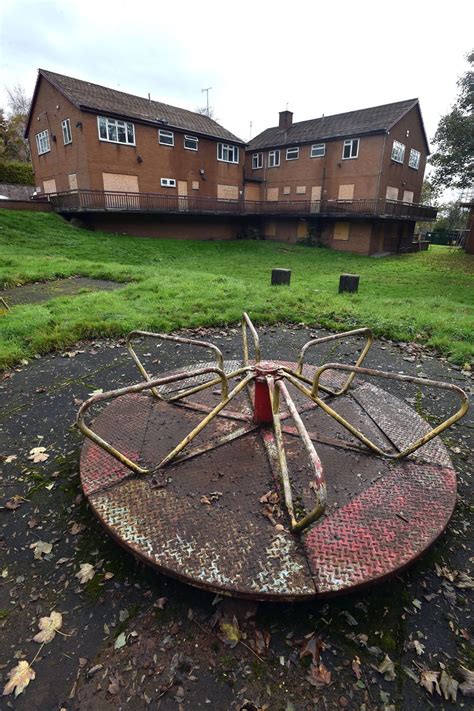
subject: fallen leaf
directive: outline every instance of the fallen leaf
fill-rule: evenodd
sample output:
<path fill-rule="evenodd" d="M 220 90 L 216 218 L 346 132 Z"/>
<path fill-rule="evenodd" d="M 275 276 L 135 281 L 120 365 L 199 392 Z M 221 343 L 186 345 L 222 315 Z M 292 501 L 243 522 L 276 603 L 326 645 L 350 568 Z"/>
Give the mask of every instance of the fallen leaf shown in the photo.
<path fill-rule="evenodd" d="M 459 671 L 464 680 L 459 687 L 460 691 L 466 696 L 474 696 L 474 672 L 462 666 L 461 665 Z"/>
<path fill-rule="evenodd" d="M 318 664 L 312 664 L 310 668 L 309 672 L 306 678 L 312 686 L 317 688 L 321 688 L 331 683 L 331 672 L 326 668 L 322 662 Z"/>
<path fill-rule="evenodd" d="M 19 662 L 19 664 L 8 672 L 8 676 L 10 680 L 5 686 L 3 691 L 3 695 L 10 695 L 15 689 L 15 698 L 21 694 L 28 685 L 30 681 L 35 679 L 35 672 L 31 667 L 27 661 L 23 660 Z"/>
<path fill-rule="evenodd" d="M 109 677 L 109 682 L 108 691 L 111 695 L 115 695 L 119 693 L 120 689 L 120 686 L 121 678 L 119 674 L 114 674 Z"/>
<path fill-rule="evenodd" d="M 353 672 L 358 680 L 361 678 L 361 671 L 360 666 L 361 664 L 360 659 L 357 655 L 352 661 L 352 663 L 351 667 Z"/>
<path fill-rule="evenodd" d="M 322 641 L 316 634 L 317 633 L 313 633 L 307 637 L 300 650 L 300 658 L 307 656 L 311 656 L 311 663 L 315 665 L 319 663 L 320 659 L 320 654 L 324 649 L 324 645 Z"/>
<path fill-rule="evenodd" d="M 49 458 L 49 454 L 46 453 L 46 447 L 36 447 L 31 449 L 29 453 L 28 459 L 32 460 L 35 463 L 40 463 L 45 461 Z"/>
<path fill-rule="evenodd" d="M 454 582 L 455 586 L 462 589 L 474 589 L 474 579 L 470 577 L 467 573 L 463 572 L 459 572 L 459 579 Z"/>
<path fill-rule="evenodd" d="M 159 609 L 163 610 L 167 602 L 167 598 L 166 597 L 162 597 L 158 599 L 156 604 L 155 604 Z"/>
<path fill-rule="evenodd" d="M 86 583 L 94 577 L 95 573 L 94 567 L 89 563 L 80 564 L 80 568 L 79 572 L 75 575 L 79 580 L 81 584 Z"/>
<path fill-rule="evenodd" d="M 17 455 L 8 455 L 4 460 L 7 464 L 12 462 L 16 460 L 17 459 Z"/>
<path fill-rule="evenodd" d="M 419 682 L 431 695 L 435 690 L 441 696 L 441 692 L 438 681 L 440 674 L 441 673 L 433 671 L 427 670 L 422 670 L 420 676 Z"/>
<path fill-rule="evenodd" d="M 416 652 L 418 656 L 421 656 L 425 651 L 425 645 L 422 644 L 417 640 L 412 641 L 409 646 L 413 648 Z"/>
<path fill-rule="evenodd" d="M 62 616 L 60 613 L 53 611 L 49 617 L 48 616 L 40 618 L 38 625 L 41 631 L 37 633 L 33 639 L 37 642 L 46 644 L 52 641 L 56 635 L 56 631 L 60 629 L 62 625 Z"/>
<path fill-rule="evenodd" d="M 241 635 L 237 619 L 234 615 L 232 622 L 225 621 L 224 619 L 219 621 L 219 626 L 221 631 L 220 638 L 228 647 L 233 648 L 237 645 L 240 639 Z"/>
<path fill-rule="evenodd" d="M 443 669 L 440 676 L 439 685 L 444 697 L 447 701 L 451 698 L 453 702 L 456 702 L 457 692 L 459 684 L 456 680 L 452 677 Z"/>
<path fill-rule="evenodd" d="M 98 395 L 103 393 L 103 389 L 98 389 L 89 393 L 89 396 L 93 396 Z"/>
<path fill-rule="evenodd" d="M 109 580 L 113 578 L 115 573 L 108 571 L 104 574 L 104 579 L 107 580 Z"/>
<path fill-rule="evenodd" d="M 30 548 L 34 550 L 34 559 L 42 560 L 43 556 L 51 553 L 52 549 L 52 544 L 40 540 L 30 544 Z"/>
<path fill-rule="evenodd" d="M 268 652 L 270 644 L 271 639 L 271 635 L 268 631 L 264 630 L 255 629 L 254 637 L 249 640 L 249 646 L 260 656 L 265 656 Z"/>
<path fill-rule="evenodd" d="M 86 526 L 83 524 L 78 523 L 74 522 L 68 532 L 72 535 L 76 535 L 80 533 L 85 530 Z"/>
<path fill-rule="evenodd" d="M 396 676 L 394 663 L 386 653 L 383 661 L 377 669 L 379 673 L 384 675 L 385 680 L 390 681 L 394 680 Z"/>
<path fill-rule="evenodd" d="M 119 649 L 125 646 L 126 644 L 126 637 L 124 632 L 123 632 L 118 635 L 118 636 L 115 641 L 114 646 L 115 649 Z"/>
<path fill-rule="evenodd" d="M 5 504 L 5 508 L 11 510 L 16 510 L 26 502 L 29 500 L 17 494 L 10 498 Z"/>

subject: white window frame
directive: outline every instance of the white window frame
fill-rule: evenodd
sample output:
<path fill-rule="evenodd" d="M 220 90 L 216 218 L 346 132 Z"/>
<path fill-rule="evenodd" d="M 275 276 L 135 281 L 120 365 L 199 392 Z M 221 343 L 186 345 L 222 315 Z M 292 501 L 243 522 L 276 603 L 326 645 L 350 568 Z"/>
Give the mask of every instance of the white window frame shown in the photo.
<path fill-rule="evenodd" d="M 359 142 L 360 144 L 359 138 L 348 139 L 344 140 L 342 156 L 342 160 L 347 160 L 354 159 L 358 158 L 359 148 Z M 345 157 L 345 150 L 348 145 L 350 148 L 350 155 Z M 356 146 L 356 150 L 355 155 L 353 152 L 354 146 Z"/>
<path fill-rule="evenodd" d="M 410 168 L 417 170 L 419 169 L 420 162 L 421 158 L 421 152 L 416 150 L 416 149 L 411 148 L 410 151 L 408 164 Z"/>
<path fill-rule="evenodd" d="M 391 158 L 392 160 L 398 163 L 403 164 L 404 160 L 405 150 L 405 145 L 398 141 L 394 139 L 392 147 Z"/>
<path fill-rule="evenodd" d="M 185 149 L 197 152 L 198 150 L 199 141 L 198 137 L 190 135 L 184 135 L 183 144 Z M 190 145 L 186 145 L 187 141 L 195 145 L 192 146 Z"/>
<path fill-rule="evenodd" d="M 287 161 L 291 160 L 295 160 L 299 158 L 299 147 L 290 147 L 286 149 L 286 159 Z M 291 157 L 289 156 L 291 155 L 288 154 L 296 152 L 296 154 Z"/>
<path fill-rule="evenodd" d="M 64 145 L 68 145 L 68 144 L 72 143 L 72 136 L 70 119 L 66 117 L 61 123 L 62 132 Z"/>
<path fill-rule="evenodd" d="M 239 164 L 239 150 L 238 146 L 222 143 L 220 141 L 217 145 L 217 161 L 235 164 Z"/>
<path fill-rule="evenodd" d="M 171 147 L 174 147 L 174 132 L 166 129 L 158 129 L 158 138 L 159 144 L 164 145 Z"/>
<path fill-rule="evenodd" d="M 271 151 L 269 151 L 268 156 L 267 164 L 268 168 L 280 167 L 280 149 L 275 149 Z"/>
<path fill-rule="evenodd" d="M 98 134 L 100 141 L 113 143 L 123 145 L 135 145 L 135 128 L 133 123 L 118 119 L 101 116 L 97 116 Z M 125 141 L 118 140 L 118 129 L 122 127 L 125 131 Z M 109 138 L 109 126 L 111 129 L 115 128 L 117 138 L 113 139 Z M 105 126 L 106 137 L 101 135 L 101 128 L 104 124 Z M 129 137 L 129 130 L 131 128 L 132 140 Z M 105 121 L 105 124 L 101 123 Z"/>
<path fill-rule="evenodd" d="M 176 187 L 176 179 L 168 178 L 161 178 L 160 183 L 161 187 L 173 188 Z"/>
<path fill-rule="evenodd" d="M 320 143 L 318 144 L 312 144 L 311 146 L 310 153 L 310 157 L 313 158 L 317 158 L 324 157 L 326 152 L 326 144 L 324 143 Z M 317 149 L 322 149 L 322 152 L 316 153 Z"/>
<path fill-rule="evenodd" d="M 48 129 L 43 131 L 36 134 L 36 143 L 38 155 L 43 155 L 51 150 L 50 145 L 49 133 Z"/>
<path fill-rule="evenodd" d="M 252 154 L 252 169 L 255 169 L 254 170 L 263 168 L 263 155 L 262 151 L 257 153 Z"/>

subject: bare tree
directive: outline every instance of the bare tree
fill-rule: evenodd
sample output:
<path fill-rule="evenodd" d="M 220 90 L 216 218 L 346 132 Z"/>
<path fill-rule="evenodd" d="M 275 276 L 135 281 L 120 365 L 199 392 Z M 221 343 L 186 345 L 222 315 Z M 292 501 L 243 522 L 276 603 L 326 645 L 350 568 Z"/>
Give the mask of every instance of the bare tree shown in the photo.
<path fill-rule="evenodd" d="M 31 99 L 19 83 L 12 87 L 5 87 L 8 97 L 6 117 L 4 118 L 4 122 L 2 134 L 3 142 L 3 153 L 5 157 L 23 162 L 30 162 L 31 158 L 28 141 L 24 137 L 27 119 L 31 103 Z"/>

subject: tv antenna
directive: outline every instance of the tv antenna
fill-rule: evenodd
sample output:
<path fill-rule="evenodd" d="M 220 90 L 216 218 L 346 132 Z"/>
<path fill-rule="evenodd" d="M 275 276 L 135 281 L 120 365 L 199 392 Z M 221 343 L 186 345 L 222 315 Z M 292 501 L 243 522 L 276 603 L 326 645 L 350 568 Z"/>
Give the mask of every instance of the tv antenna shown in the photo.
<path fill-rule="evenodd" d="M 206 113 L 209 118 L 210 114 L 209 97 L 209 91 L 212 90 L 212 87 L 207 87 L 209 88 L 204 88 L 200 91 L 203 93 L 206 92 Z"/>

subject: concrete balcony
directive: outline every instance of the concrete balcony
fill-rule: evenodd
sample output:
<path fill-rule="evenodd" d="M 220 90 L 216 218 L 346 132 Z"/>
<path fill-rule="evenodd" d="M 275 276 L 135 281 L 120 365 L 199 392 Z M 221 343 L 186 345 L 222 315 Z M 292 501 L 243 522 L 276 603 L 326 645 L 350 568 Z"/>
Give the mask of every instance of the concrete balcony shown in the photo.
<path fill-rule="evenodd" d="M 110 192 L 90 190 L 79 190 L 52 194 L 50 200 L 54 210 L 63 214 L 86 213 L 126 213 L 192 215 L 224 215 L 244 217 L 261 216 L 275 218 L 293 217 L 308 218 L 365 219 L 369 218 L 420 221 L 436 220 L 437 209 L 430 206 L 380 199 L 369 199 L 345 201 L 337 200 L 310 201 L 306 200 L 266 201 L 221 200 L 213 198 L 191 197 L 180 197 L 168 194 L 147 193 Z"/>

